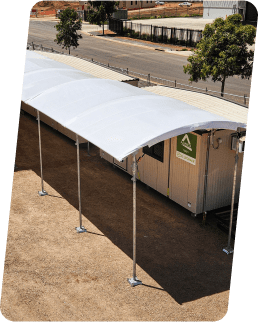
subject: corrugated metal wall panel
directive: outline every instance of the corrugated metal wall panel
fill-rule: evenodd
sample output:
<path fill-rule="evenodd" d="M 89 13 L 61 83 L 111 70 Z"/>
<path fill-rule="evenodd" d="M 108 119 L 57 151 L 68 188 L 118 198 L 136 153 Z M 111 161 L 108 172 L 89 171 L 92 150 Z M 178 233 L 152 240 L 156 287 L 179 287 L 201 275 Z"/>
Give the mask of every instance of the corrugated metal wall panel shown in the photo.
<path fill-rule="evenodd" d="M 208 177 L 207 200 L 207 210 L 211 210 L 232 204 L 231 203 L 232 192 L 233 184 L 233 179 L 235 159 L 235 151 L 231 149 L 231 136 L 230 134 L 234 131 L 224 130 L 215 133 L 215 142 L 214 144 L 216 148 L 216 139 L 220 137 L 223 140 L 218 149 L 210 148 L 209 168 Z M 243 153 L 240 153 L 239 156 L 237 177 L 236 192 L 236 202 L 239 196 L 241 176 L 242 171 Z"/>

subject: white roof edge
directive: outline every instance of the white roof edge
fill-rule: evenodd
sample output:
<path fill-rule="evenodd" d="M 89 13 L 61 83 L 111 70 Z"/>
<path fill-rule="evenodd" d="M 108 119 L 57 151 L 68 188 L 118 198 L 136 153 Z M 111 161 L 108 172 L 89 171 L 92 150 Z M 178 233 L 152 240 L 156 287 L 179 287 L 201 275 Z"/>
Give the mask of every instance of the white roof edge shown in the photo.
<path fill-rule="evenodd" d="M 203 110 L 176 99 L 166 97 L 151 93 L 146 94 L 146 91 L 118 81 L 93 78 L 88 78 L 86 72 L 84 80 L 81 71 L 69 73 L 62 69 L 62 77 L 57 73 L 51 73 L 51 78 L 42 77 L 36 78 L 30 73 L 25 74 L 23 86 L 23 98 L 26 92 L 26 103 L 33 107 L 80 136 L 91 142 L 115 158 L 120 161 L 132 153 L 147 145 L 151 146 L 159 142 L 178 135 L 202 129 L 226 129 L 235 130 L 239 127 L 246 127 L 245 123 L 233 121 L 221 116 Z M 35 52 L 33 56 L 34 69 L 38 67 L 39 73 L 46 70 L 41 67 L 49 63 L 53 71 L 56 62 L 50 59 L 44 61 L 35 59 Z M 34 93 L 40 93 L 37 97 Z M 27 61 L 31 57 L 26 57 Z"/>

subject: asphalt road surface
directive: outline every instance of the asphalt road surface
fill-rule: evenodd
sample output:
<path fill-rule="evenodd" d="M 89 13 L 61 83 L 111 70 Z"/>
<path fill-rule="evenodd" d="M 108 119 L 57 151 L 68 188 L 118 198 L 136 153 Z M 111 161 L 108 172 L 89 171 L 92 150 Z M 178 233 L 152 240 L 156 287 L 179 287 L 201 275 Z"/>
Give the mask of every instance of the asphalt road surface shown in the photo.
<path fill-rule="evenodd" d="M 189 84 L 188 80 L 189 75 L 183 73 L 183 65 L 187 64 L 187 58 L 182 56 L 170 54 L 165 52 L 157 51 L 142 47 L 133 46 L 128 44 L 115 42 L 106 40 L 101 37 L 92 37 L 82 33 L 83 38 L 79 40 L 79 45 L 77 49 L 71 49 L 71 54 L 90 59 L 92 58 L 96 61 L 117 67 L 131 70 L 145 75 L 150 74 L 153 76 L 174 81 L 178 83 Z M 57 32 L 54 26 L 57 23 L 53 21 L 30 21 L 28 38 L 28 42 L 33 42 L 36 44 L 41 44 L 46 47 L 53 48 L 60 51 L 66 51 L 54 42 L 55 36 Z M 243 80 L 235 76 L 227 79 L 225 86 L 225 93 L 228 93 L 243 96 L 245 93 L 249 98 L 250 90 L 251 80 Z M 205 82 L 200 81 L 191 85 L 201 88 L 207 88 L 214 91 L 220 91 L 221 83 L 209 80 Z"/>

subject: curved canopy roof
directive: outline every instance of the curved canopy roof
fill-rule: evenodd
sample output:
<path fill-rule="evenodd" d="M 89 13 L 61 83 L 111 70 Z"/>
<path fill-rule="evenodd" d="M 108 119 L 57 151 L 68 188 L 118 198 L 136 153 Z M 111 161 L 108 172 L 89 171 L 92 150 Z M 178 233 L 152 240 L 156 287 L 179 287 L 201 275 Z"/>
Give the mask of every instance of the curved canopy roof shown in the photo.
<path fill-rule="evenodd" d="M 173 98 L 164 97 L 117 81 L 99 79 L 66 65 L 30 51 L 27 52 L 22 97 L 23 101 L 48 116 L 75 133 L 89 141 L 120 161 L 143 146 L 151 145 L 175 136 L 196 130 L 205 129 L 228 129 L 235 130 L 239 127 L 245 127 L 246 123 L 234 122 L 224 117 L 205 111 Z"/>

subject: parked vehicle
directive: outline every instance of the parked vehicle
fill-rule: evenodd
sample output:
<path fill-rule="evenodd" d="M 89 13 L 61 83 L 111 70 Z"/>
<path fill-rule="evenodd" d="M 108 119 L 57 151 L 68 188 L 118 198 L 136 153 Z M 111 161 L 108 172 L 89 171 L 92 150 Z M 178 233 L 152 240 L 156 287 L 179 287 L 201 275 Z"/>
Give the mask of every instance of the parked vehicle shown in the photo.
<path fill-rule="evenodd" d="M 156 1 L 155 4 L 160 5 L 164 5 L 165 3 L 161 1 Z"/>
<path fill-rule="evenodd" d="M 189 7 L 192 6 L 192 3 L 188 2 L 182 2 L 184 3 L 180 3 L 179 6 L 185 6 Z"/>

